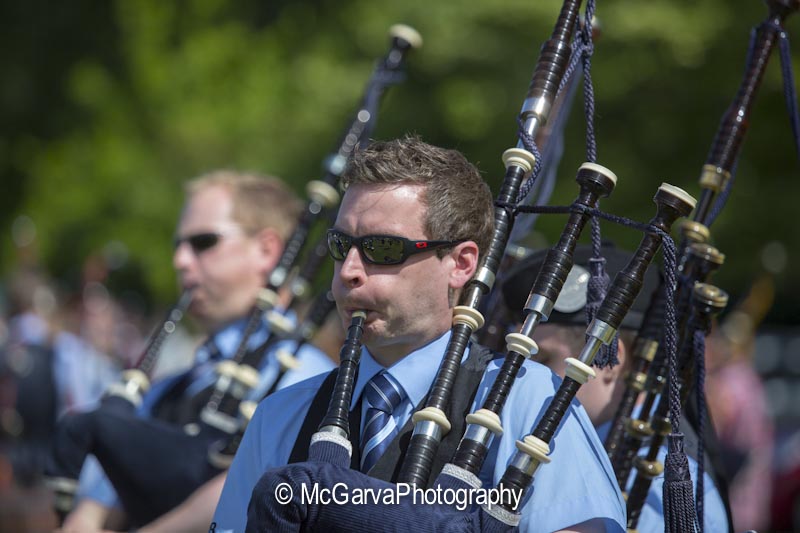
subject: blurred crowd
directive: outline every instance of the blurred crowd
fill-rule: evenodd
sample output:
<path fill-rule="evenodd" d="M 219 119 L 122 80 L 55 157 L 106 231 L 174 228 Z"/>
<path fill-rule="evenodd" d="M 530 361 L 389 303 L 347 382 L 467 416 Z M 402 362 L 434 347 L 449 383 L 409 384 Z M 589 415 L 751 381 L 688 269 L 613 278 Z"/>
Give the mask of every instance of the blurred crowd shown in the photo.
<path fill-rule="evenodd" d="M 43 531 L 55 529 L 56 521 L 50 491 L 44 488 L 42 475 L 45 461 L 50 449 L 57 421 L 66 414 L 93 409 L 110 384 L 118 380 L 120 371 L 135 362 L 141 354 L 148 331 L 153 325 L 156 313 L 147 313 L 140 300 L 120 297 L 108 289 L 107 282 L 111 271 L 101 255 L 89 257 L 83 266 L 80 281 L 70 288 L 54 279 L 40 266 L 31 264 L 20 266 L 0 283 L 2 314 L 0 318 L 0 527 L 2 531 Z M 157 372 L 163 374 L 188 363 L 197 340 L 184 329 L 170 338 L 169 355 L 163 358 Z"/>

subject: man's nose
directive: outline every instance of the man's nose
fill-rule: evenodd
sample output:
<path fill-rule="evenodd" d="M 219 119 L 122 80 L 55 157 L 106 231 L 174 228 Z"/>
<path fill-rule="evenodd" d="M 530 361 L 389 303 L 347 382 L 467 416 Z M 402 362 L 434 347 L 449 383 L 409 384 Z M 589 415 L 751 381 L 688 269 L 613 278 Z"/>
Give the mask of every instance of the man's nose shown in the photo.
<path fill-rule="evenodd" d="M 194 260 L 195 258 L 194 254 L 189 243 L 185 241 L 181 241 L 176 247 L 173 254 L 173 265 L 176 271 L 182 272 L 188 269 Z"/>
<path fill-rule="evenodd" d="M 351 288 L 359 286 L 364 283 L 366 277 L 363 259 L 355 246 L 351 247 L 341 264 L 339 271 L 339 278 L 346 287 Z"/>

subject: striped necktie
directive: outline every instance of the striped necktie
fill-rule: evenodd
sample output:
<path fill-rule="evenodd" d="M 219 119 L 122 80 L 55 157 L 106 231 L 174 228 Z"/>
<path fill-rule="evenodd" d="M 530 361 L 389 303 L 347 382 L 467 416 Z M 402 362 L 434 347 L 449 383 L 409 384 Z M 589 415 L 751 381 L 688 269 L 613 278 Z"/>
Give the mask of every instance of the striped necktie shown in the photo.
<path fill-rule="evenodd" d="M 367 384 L 364 390 L 364 397 L 368 403 L 366 418 L 361 440 L 361 472 L 368 472 L 385 452 L 391 442 L 398 433 L 398 428 L 391 414 L 396 407 L 402 402 L 406 395 L 402 387 L 389 373 L 384 370 L 372 378 Z"/>

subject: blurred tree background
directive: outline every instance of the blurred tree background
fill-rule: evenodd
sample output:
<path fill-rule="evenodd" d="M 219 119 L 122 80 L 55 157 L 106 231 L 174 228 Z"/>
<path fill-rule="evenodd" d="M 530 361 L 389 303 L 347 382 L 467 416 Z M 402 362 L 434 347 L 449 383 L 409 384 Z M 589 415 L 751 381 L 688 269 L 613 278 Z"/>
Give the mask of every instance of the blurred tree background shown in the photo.
<path fill-rule="evenodd" d="M 75 280 L 87 255 L 104 254 L 125 287 L 141 292 L 145 301 L 163 304 L 176 296 L 171 262 L 172 236 L 185 180 L 213 168 L 232 167 L 279 175 L 301 193 L 306 182 L 320 175 L 320 163 L 333 147 L 361 95 L 375 59 L 386 51 L 388 26 L 402 21 L 419 29 L 426 43 L 410 57 L 408 81 L 388 91 L 374 137 L 391 138 L 413 130 L 430 142 L 462 150 L 479 166 L 496 193 L 503 170 L 499 155 L 515 143 L 516 120 L 541 43 L 548 37 L 561 2 L 556 0 L 441 1 L 299 0 L 188 0 L 30 1 L 0 3 L 0 173 L 3 185 L 0 219 L 4 234 L 1 267 L 5 275 L 21 261 L 41 261 L 57 278 Z M 648 0 L 600 0 L 596 8 L 602 27 L 593 62 L 597 114 L 598 162 L 614 170 L 621 179 L 616 193 L 603 204 L 606 211 L 645 221 L 653 213 L 652 195 L 663 180 L 699 195 L 697 179 L 722 113 L 733 98 L 742 75 L 750 28 L 764 19 L 768 10 L 759 0 Z M 786 254 L 786 268 L 777 276 L 778 298 L 768 320 L 774 323 L 799 324 L 800 280 L 790 275 L 800 263 L 800 225 L 794 217 L 800 190 L 800 170 L 785 107 L 779 59 L 776 49 L 757 100 L 730 201 L 713 228 L 715 243 L 728 259 L 715 281 L 735 297 L 744 293 L 761 268 L 760 252 L 767 243 Z M 583 115 L 577 101 L 567 132 L 567 147 L 552 204 L 567 204 L 575 195 L 574 175 L 585 156 Z M 794 34 L 794 68 L 800 71 L 800 17 L 792 17 L 786 25 Z M 640 236 L 610 227 L 607 233 L 623 245 L 634 246 Z M 564 220 L 540 220 L 536 229 L 553 238 Z"/>

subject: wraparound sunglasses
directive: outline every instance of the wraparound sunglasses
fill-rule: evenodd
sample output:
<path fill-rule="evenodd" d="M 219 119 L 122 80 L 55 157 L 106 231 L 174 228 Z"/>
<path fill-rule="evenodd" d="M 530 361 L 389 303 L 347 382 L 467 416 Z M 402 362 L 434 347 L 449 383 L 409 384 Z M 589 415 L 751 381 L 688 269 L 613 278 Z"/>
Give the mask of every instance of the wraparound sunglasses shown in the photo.
<path fill-rule="evenodd" d="M 352 245 L 356 246 L 365 262 L 377 265 L 390 265 L 401 264 L 407 260 L 411 255 L 454 245 L 464 242 L 464 240 L 442 241 L 412 240 L 402 237 L 387 235 L 370 235 L 359 237 L 354 237 L 334 229 L 329 229 L 327 233 L 327 243 L 330 256 L 336 261 L 343 261 L 347 255 Z"/>
<path fill-rule="evenodd" d="M 174 240 L 174 246 L 176 250 L 182 242 L 187 242 L 195 255 L 197 255 L 216 246 L 217 244 L 223 236 L 221 233 L 205 232 L 190 235 L 183 237 L 176 237 Z"/>

